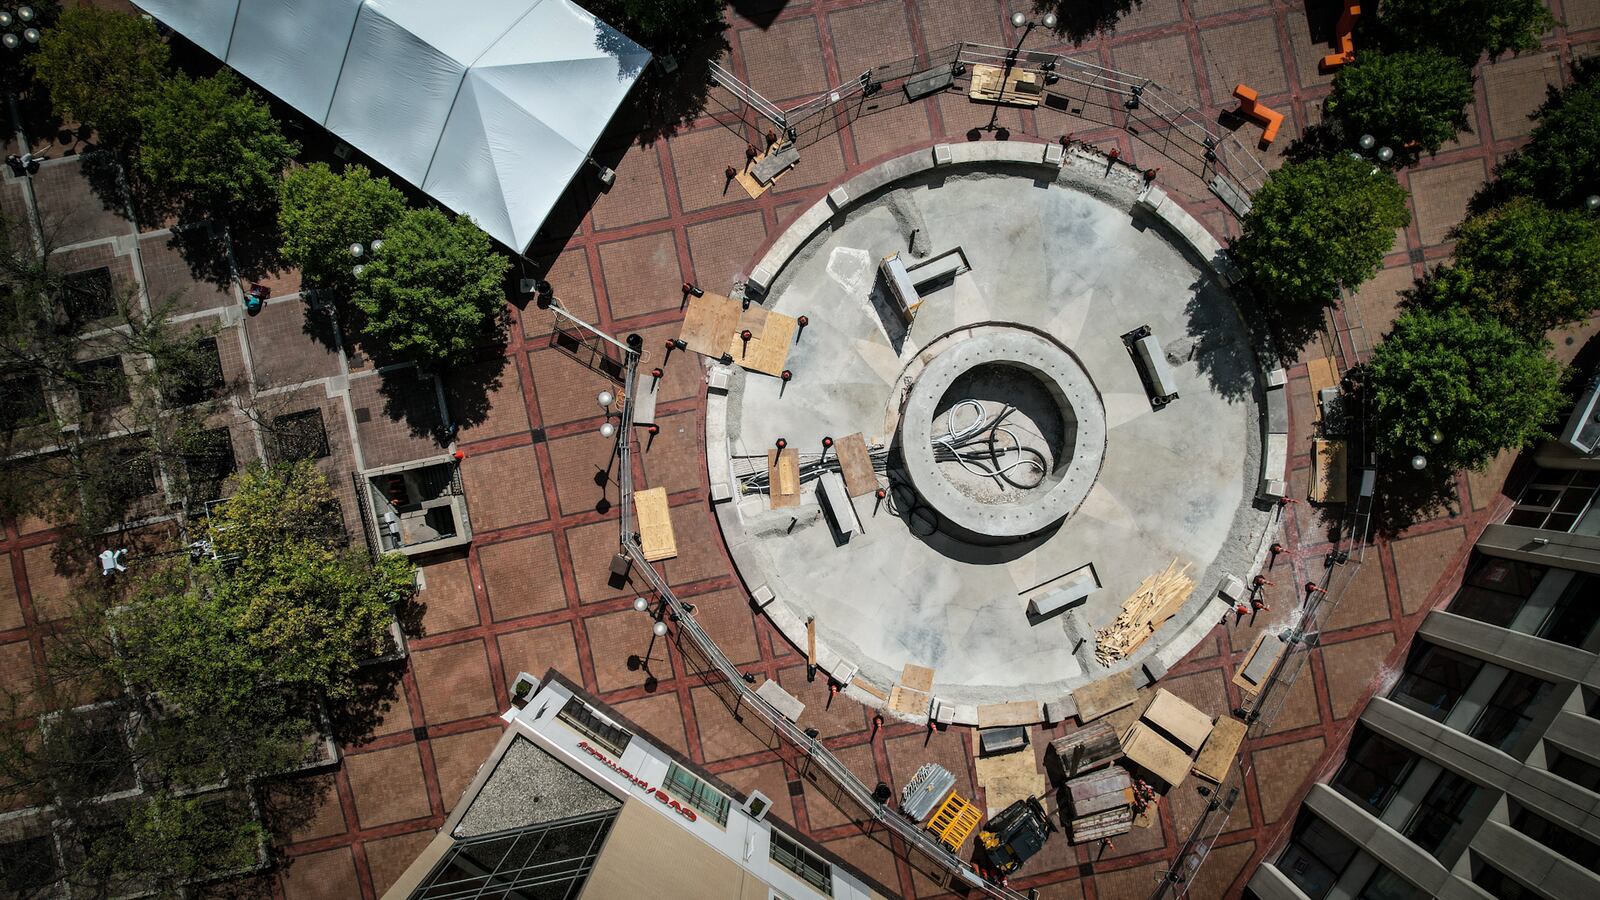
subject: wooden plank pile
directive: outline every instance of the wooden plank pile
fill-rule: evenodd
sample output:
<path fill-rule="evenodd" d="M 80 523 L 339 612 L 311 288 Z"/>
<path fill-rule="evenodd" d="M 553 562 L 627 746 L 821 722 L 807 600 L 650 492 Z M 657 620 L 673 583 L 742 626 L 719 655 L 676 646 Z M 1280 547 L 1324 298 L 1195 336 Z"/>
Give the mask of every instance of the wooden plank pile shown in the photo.
<path fill-rule="evenodd" d="M 1179 569 L 1176 558 L 1162 573 L 1146 577 L 1133 594 L 1126 599 L 1116 620 L 1097 634 L 1096 656 L 1100 663 L 1108 666 L 1128 656 L 1164 623 L 1174 615 L 1193 590 L 1194 580 L 1187 576 L 1188 564 Z"/>
<path fill-rule="evenodd" d="M 1066 783 L 1064 791 L 1070 809 L 1069 832 L 1072 841 L 1078 843 L 1110 837 L 1126 833 L 1131 829 L 1133 818 L 1132 804 L 1134 796 L 1131 778 L 1126 770 L 1119 766 L 1113 765 L 1103 770 L 1079 777 Z"/>
<path fill-rule="evenodd" d="M 1064 778 L 1071 779 L 1120 758 L 1122 754 L 1121 739 L 1110 722 L 1097 722 L 1065 736 L 1051 741 L 1050 746 Z"/>

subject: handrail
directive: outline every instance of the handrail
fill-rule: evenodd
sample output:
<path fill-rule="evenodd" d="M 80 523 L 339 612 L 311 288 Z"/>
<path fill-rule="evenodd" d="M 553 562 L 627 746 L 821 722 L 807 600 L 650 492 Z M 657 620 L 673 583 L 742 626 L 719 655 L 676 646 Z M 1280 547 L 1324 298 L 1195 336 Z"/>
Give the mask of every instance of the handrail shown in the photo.
<path fill-rule="evenodd" d="M 680 641 L 686 634 L 737 696 L 740 707 L 753 712 L 782 738 L 814 762 L 857 804 L 902 841 L 942 867 L 948 874 L 998 900 L 1026 900 L 1021 894 L 983 878 L 974 868 L 910 821 L 874 799 L 870 790 L 817 739 L 809 736 L 743 681 L 743 673 L 730 661 L 645 556 L 631 525 L 630 503 L 633 490 L 631 432 L 633 420 L 632 395 L 637 376 L 639 354 L 631 349 L 626 355 L 625 400 L 618 446 L 619 464 L 620 545 L 635 567 L 667 606 L 677 626 Z"/>
<path fill-rule="evenodd" d="M 710 65 L 710 74 L 713 80 L 781 128 L 787 128 L 787 120 L 783 111 L 740 79 L 735 74 L 713 61 Z"/>

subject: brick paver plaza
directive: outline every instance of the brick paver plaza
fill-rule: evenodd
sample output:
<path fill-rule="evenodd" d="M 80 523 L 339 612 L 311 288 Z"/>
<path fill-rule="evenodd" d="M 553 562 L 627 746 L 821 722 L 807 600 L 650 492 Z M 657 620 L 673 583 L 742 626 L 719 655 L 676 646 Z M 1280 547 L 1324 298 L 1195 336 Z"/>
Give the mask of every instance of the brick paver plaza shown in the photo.
<path fill-rule="evenodd" d="M 515 674 L 558 669 L 741 792 L 758 788 L 778 803 L 774 811 L 903 897 L 938 896 L 938 890 L 890 852 L 882 831 L 851 821 L 745 729 L 674 651 L 655 646 L 653 691 L 627 662 L 649 644 L 648 621 L 630 608 L 635 589 L 607 583 L 618 532 L 614 481 L 594 394 L 611 383 L 550 346 L 551 315 L 532 305 L 517 310 L 504 358 L 446 377 L 442 393 L 456 420 L 474 536 L 468 551 L 423 559 L 422 607 L 399 688 L 362 734 L 342 734 L 343 763 L 310 779 L 318 806 L 282 838 L 291 864 L 275 877 L 281 897 L 379 897 L 428 841 L 497 738 Z M 803 149 L 801 165 L 756 201 L 723 177 L 767 127 L 728 112 L 717 89 L 706 115 L 672 137 L 641 143 L 620 116 L 596 155 L 615 160 L 616 186 L 585 201 L 577 228 L 536 242 L 531 250 L 566 307 L 614 335 L 643 334 L 647 368 L 661 364 L 662 339 L 676 335 L 684 280 L 725 291 L 797 214 L 846 177 L 895 154 L 957 140 L 991 113 L 956 92 L 858 117 Z M 1424 612 L 1451 594 L 1477 531 L 1505 508 L 1509 458 L 1487 473 L 1460 477 L 1460 507 L 1375 542 L 1268 734 L 1247 742 L 1244 792 L 1188 894 L 1200 898 L 1235 896 L 1300 797 L 1342 741 L 1385 664 L 1394 665 Z M 870 711 L 806 678 L 805 657 L 751 609 L 708 507 L 701 370 L 695 357 L 676 353 L 666 362 L 655 437 L 639 437 L 639 485 L 667 487 L 680 553 L 663 572 L 736 664 L 780 684 L 807 704 L 806 724 L 866 783 L 902 784 L 926 760 L 946 765 L 967 797 L 978 792 L 971 731 L 892 724 L 875 730 Z M 141 277 L 150 292 L 183 292 L 183 310 L 222 326 L 223 364 L 253 365 L 259 387 L 321 410 L 335 450 L 324 467 L 346 493 L 352 470 L 442 452 L 403 415 L 437 401 L 407 373 L 372 373 L 369 363 L 307 335 L 293 277 L 275 281 L 276 299 L 259 318 L 241 319 L 234 302 L 193 281 L 163 240 L 93 206 L 66 242 L 123 235 L 103 248 L 119 278 Z M 1335 4 L 1248 0 L 1146 0 L 1111 32 L 1074 47 L 1036 30 L 1027 45 L 1153 78 L 1213 113 L 1232 107 L 1232 84 L 1246 81 L 1288 119 L 1265 164 L 1319 115 L 1330 79 L 1316 69 L 1331 36 Z M 1413 222 L 1351 305 L 1355 351 L 1368 350 L 1392 321 L 1398 292 L 1449 251 L 1449 231 L 1495 162 L 1527 136 L 1530 112 L 1576 56 L 1600 47 L 1600 0 L 1548 0 L 1562 21 L 1539 52 L 1480 66 L 1471 132 L 1398 177 L 1412 193 Z M 875 65 L 962 40 L 999 44 L 1016 40 L 1007 16 L 1032 2 L 795 0 L 730 8 L 731 68 L 774 101 L 802 99 Z M 1010 882 L 1052 898 L 1146 898 L 1166 871 L 1207 803 L 1189 781 L 1160 804 L 1157 822 L 1101 846 L 1071 846 L 1059 835 Z M 1241 701 L 1231 676 L 1259 630 L 1289 617 L 1331 545 L 1319 512 L 1303 503 L 1286 510 L 1267 614 L 1218 626 L 1161 683 L 1211 715 L 1225 715 Z M 0 549 L 0 678 L 19 685 L 42 663 L 63 588 L 48 551 L 54 536 L 44 522 L 5 520 Z M 1221 238 L 1237 233 L 1237 221 L 1197 178 L 1106 118 L 1045 109 L 1001 112 L 1011 140 L 1052 141 L 1068 133 L 1143 167 L 1161 166 L 1160 183 Z M 1310 359 L 1330 352 L 1314 343 L 1290 370 L 1292 488 L 1303 498 L 1310 465 Z M 242 462 L 260 454 L 247 429 L 235 428 L 235 453 Z M 1037 752 L 1071 725 L 1032 730 Z M 71 197 L 74 187 L 38 184 L 40 197 Z M 120 274 L 136 245 L 141 273 Z M 57 180 L 74 177 L 64 163 L 43 170 Z M 8 175 L 5 203 L 15 209 L 17 187 Z"/>

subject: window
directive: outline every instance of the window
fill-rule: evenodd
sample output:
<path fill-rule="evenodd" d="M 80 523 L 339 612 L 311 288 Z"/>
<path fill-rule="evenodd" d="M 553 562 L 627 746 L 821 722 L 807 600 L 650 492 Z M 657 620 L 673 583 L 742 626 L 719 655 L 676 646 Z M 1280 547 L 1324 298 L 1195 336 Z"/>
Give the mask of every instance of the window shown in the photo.
<path fill-rule="evenodd" d="M 1388 868 L 1380 866 L 1358 894 L 1356 900 L 1431 900 L 1430 895 L 1407 881 Z"/>
<path fill-rule="evenodd" d="M 1449 612 L 1501 627 L 1509 627 L 1526 601 L 1548 572 L 1545 567 L 1509 560 L 1479 556 L 1471 567 L 1462 587 L 1448 607 Z"/>
<path fill-rule="evenodd" d="M 1437 721 L 1443 721 L 1470 685 L 1483 666 L 1481 661 L 1441 647 L 1420 641 L 1412 648 L 1402 676 L 1391 694 L 1391 699 Z"/>
<path fill-rule="evenodd" d="M 1600 618 L 1600 603 L 1595 602 L 1595 582 L 1592 576 L 1580 573 L 1574 575 L 1571 581 L 1533 631 L 1536 636 L 1569 646 L 1580 647 L 1584 644 Z"/>
<path fill-rule="evenodd" d="M 73 375 L 80 411 L 84 413 L 104 413 L 130 403 L 130 393 L 127 375 L 120 357 L 113 356 L 79 363 L 73 367 Z"/>
<path fill-rule="evenodd" d="M 456 840 L 410 897 L 420 900 L 461 900 L 465 898 L 508 900 L 515 898 L 575 898 L 581 895 L 618 813 L 611 810 Z"/>
<path fill-rule="evenodd" d="M 321 408 L 314 408 L 303 411 L 276 416 L 273 421 L 273 440 L 279 460 L 321 459 L 331 455 Z"/>
<path fill-rule="evenodd" d="M 772 861 L 792 872 L 825 895 L 832 896 L 831 865 L 775 829 L 770 832 L 770 857 Z"/>
<path fill-rule="evenodd" d="M 1541 817 L 1516 803 L 1511 805 L 1511 824 L 1514 829 L 1572 862 L 1593 872 L 1600 873 L 1600 847 L 1581 836 Z"/>
<path fill-rule="evenodd" d="M 1512 879 L 1497 868 L 1473 855 L 1471 881 L 1498 900 L 1541 900 L 1540 896 Z"/>
<path fill-rule="evenodd" d="M 1523 491 L 1505 524 L 1563 532 L 1572 532 L 1578 527 L 1591 506 L 1600 482 L 1600 472 L 1569 470 L 1541 469 L 1536 472 L 1532 482 Z"/>
<path fill-rule="evenodd" d="M 1356 854 L 1356 847 L 1354 843 L 1310 812 L 1301 811 L 1297 820 L 1289 842 L 1276 864 L 1279 871 L 1312 900 L 1321 900 L 1327 895 Z"/>
<path fill-rule="evenodd" d="M 1403 833 L 1418 846 L 1437 857 L 1439 848 L 1462 824 L 1462 813 L 1477 791 L 1477 785 L 1450 771 L 1443 771 L 1436 779 L 1411 817 Z"/>
<path fill-rule="evenodd" d="M 613 756 L 620 757 L 630 741 L 632 734 L 599 716 L 595 711 L 579 698 L 574 696 L 567 701 L 557 715 L 557 719 L 590 738 L 603 748 L 609 750 Z"/>
<path fill-rule="evenodd" d="M 1469 731 L 1470 736 L 1499 749 L 1506 751 L 1527 728 L 1540 702 L 1550 690 L 1550 684 L 1522 673 L 1509 672 Z"/>
<path fill-rule="evenodd" d="M 1417 758 L 1414 753 L 1372 731 L 1360 726 L 1352 741 L 1344 763 L 1333 780 L 1332 785 L 1354 801 L 1363 805 L 1375 816 L 1381 815 L 1395 792 L 1416 763 Z"/>
<path fill-rule="evenodd" d="M 117 312 L 117 299 L 109 267 L 100 267 L 66 275 L 62 281 L 61 299 L 69 315 L 76 321 L 84 322 L 102 319 L 112 316 Z"/>
<path fill-rule="evenodd" d="M 726 826 L 731 803 L 728 797 L 697 776 L 675 763 L 670 763 L 664 782 L 666 789 L 712 819 L 720 826 Z"/>
<path fill-rule="evenodd" d="M 49 420 L 49 406 L 41 378 L 34 375 L 17 375 L 0 378 L 0 430 L 7 431 L 41 424 Z"/>
<path fill-rule="evenodd" d="M 1548 769 L 1551 773 L 1587 790 L 1600 792 L 1600 767 L 1595 766 L 1580 758 L 1551 748 L 1548 752 Z"/>

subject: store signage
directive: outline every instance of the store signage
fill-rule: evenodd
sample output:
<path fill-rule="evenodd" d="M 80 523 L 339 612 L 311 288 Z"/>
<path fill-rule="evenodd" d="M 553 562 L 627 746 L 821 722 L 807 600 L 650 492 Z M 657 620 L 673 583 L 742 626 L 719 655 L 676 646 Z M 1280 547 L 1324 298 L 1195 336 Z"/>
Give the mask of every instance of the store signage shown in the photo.
<path fill-rule="evenodd" d="M 606 755 L 584 741 L 579 741 L 579 748 L 622 776 L 633 785 L 642 789 L 647 796 L 652 796 L 658 801 L 691 822 L 697 821 L 697 815 L 694 810 L 680 803 L 658 787 L 650 784 L 646 781 L 637 777 Z"/>

